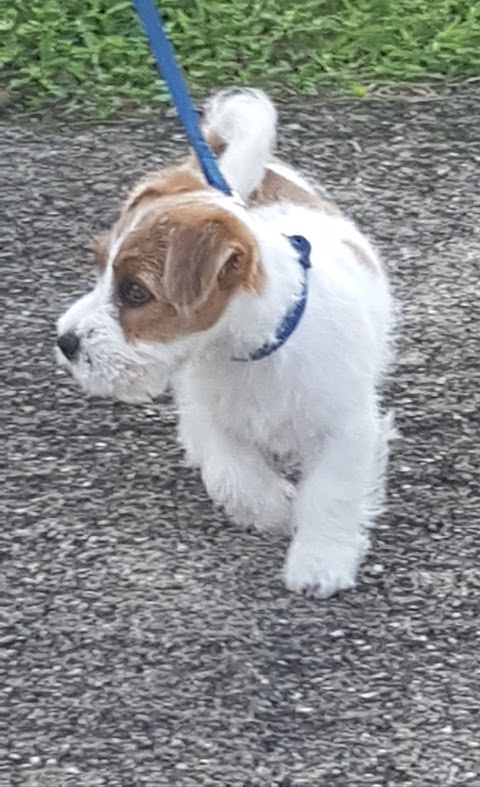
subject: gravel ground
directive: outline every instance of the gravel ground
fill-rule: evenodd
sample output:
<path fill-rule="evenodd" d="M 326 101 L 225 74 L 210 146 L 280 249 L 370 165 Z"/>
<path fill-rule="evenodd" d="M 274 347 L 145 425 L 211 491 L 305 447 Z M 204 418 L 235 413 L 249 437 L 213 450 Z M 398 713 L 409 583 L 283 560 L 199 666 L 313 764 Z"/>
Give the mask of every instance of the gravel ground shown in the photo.
<path fill-rule="evenodd" d="M 286 543 L 234 528 L 209 502 L 196 475 L 184 467 L 175 440 L 175 416 L 168 398 L 145 408 L 83 399 L 53 361 L 54 320 L 67 300 L 79 293 L 91 278 L 90 238 L 113 218 L 120 198 L 136 178 L 183 148 L 183 139 L 171 119 L 76 130 L 37 124 L 4 126 L 0 154 L 6 168 L 6 237 L 1 246 L 4 407 L 8 462 L 4 487 L 9 526 L 4 530 L 6 607 L 2 634 L 8 716 L 7 750 L 0 762 L 0 784 L 10 787 L 148 787 L 219 785 L 230 787 L 356 787 L 480 785 L 478 691 L 479 530 L 478 526 L 480 363 L 478 355 L 480 165 L 479 92 L 427 100 L 309 101 L 283 112 L 283 151 L 326 184 L 338 201 L 377 240 L 389 267 L 403 311 L 399 359 L 385 397 L 396 408 L 401 437 L 393 448 L 388 511 L 380 523 L 357 589 L 321 603 L 286 593 L 279 578 Z"/>

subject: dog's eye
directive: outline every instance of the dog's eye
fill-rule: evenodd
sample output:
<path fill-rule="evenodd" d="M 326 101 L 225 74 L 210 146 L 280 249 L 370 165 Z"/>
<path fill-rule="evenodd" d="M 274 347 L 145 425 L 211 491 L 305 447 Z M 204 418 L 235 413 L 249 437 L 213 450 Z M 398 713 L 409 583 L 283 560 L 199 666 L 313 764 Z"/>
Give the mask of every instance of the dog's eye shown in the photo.
<path fill-rule="evenodd" d="M 142 306 L 152 299 L 149 291 L 137 282 L 132 280 L 126 280 L 120 285 L 119 292 L 119 298 L 122 305 L 133 307 L 137 307 Z"/>

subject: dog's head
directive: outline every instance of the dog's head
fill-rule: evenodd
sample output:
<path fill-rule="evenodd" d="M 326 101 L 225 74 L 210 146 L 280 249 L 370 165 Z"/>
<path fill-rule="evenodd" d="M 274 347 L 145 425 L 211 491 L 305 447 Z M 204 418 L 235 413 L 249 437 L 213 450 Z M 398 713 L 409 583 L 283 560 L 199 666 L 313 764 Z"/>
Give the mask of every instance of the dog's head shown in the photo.
<path fill-rule="evenodd" d="M 116 224 L 97 244 L 96 253 L 99 275 L 96 287 L 73 304 L 58 321 L 58 357 L 87 393 L 133 401 L 148 399 L 164 390 L 172 371 L 192 352 L 196 340 L 214 332 L 230 302 L 238 291 L 260 292 L 264 283 L 256 240 L 247 224 L 231 206 L 232 198 L 223 198 L 204 184 L 199 175 L 184 167 L 152 177 L 136 188 L 126 203 Z"/>

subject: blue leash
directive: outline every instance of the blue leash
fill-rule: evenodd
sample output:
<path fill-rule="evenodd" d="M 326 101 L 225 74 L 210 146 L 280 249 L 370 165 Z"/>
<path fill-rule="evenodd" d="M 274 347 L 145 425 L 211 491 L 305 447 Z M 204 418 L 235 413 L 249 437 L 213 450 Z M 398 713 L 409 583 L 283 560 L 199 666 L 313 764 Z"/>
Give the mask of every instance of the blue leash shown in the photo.
<path fill-rule="evenodd" d="M 216 157 L 202 134 L 198 118 L 171 45 L 164 32 L 162 19 L 153 0 L 133 0 L 136 9 L 148 39 L 160 73 L 165 81 L 173 99 L 177 111 L 209 185 L 229 196 L 234 194 L 219 169 Z M 303 315 L 306 306 L 308 293 L 308 270 L 311 266 L 310 257 L 311 245 L 303 236 L 295 235 L 288 238 L 298 255 L 298 260 L 303 270 L 302 290 L 299 297 L 287 312 L 276 332 L 274 340 L 266 343 L 244 358 L 231 358 L 235 361 L 257 361 L 269 356 L 284 344 L 297 327 Z"/>
<path fill-rule="evenodd" d="M 208 184 L 227 195 L 232 195 L 232 191 L 220 171 L 214 154 L 203 136 L 193 104 L 171 45 L 164 32 L 162 19 L 155 4 L 154 0 L 133 0 L 134 4 L 147 36 L 160 73 L 167 85 L 190 142 L 196 154 Z"/>

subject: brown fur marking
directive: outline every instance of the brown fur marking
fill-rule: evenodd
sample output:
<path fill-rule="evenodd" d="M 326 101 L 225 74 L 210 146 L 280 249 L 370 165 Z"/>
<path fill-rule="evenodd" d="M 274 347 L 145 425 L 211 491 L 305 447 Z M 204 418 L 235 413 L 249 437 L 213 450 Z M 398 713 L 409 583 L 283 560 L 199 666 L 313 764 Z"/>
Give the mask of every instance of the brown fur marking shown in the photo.
<path fill-rule="evenodd" d="M 105 270 L 108 259 L 108 254 L 111 236 L 111 231 L 106 231 L 99 236 L 94 240 L 93 249 L 97 266 L 101 271 Z"/>
<path fill-rule="evenodd" d="M 131 340 L 164 341 L 206 329 L 212 326 L 221 316 L 234 292 L 241 288 L 256 294 L 261 292 L 264 280 L 255 239 L 244 225 L 235 217 L 215 205 L 189 202 L 180 195 L 162 198 L 148 212 L 137 228 L 126 236 L 114 264 L 114 273 L 117 292 L 125 279 L 137 281 L 150 292 L 152 299 L 142 307 L 120 306 L 120 321 L 126 337 Z"/>
<path fill-rule="evenodd" d="M 272 170 L 267 168 L 261 184 L 251 195 L 249 201 L 252 206 L 266 205 L 281 201 L 288 201 L 293 203 L 318 209 L 327 214 L 338 215 L 340 212 L 333 202 L 331 202 L 312 189 L 312 191 L 303 188 L 295 183 Z"/>
<path fill-rule="evenodd" d="M 209 189 L 198 168 L 194 168 L 192 158 L 187 158 L 178 166 L 169 168 L 153 174 L 148 177 L 137 186 L 129 197 L 124 207 L 124 211 L 130 211 L 137 207 L 144 200 L 151 199 L 202 190 Z"/>

